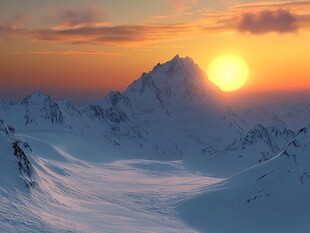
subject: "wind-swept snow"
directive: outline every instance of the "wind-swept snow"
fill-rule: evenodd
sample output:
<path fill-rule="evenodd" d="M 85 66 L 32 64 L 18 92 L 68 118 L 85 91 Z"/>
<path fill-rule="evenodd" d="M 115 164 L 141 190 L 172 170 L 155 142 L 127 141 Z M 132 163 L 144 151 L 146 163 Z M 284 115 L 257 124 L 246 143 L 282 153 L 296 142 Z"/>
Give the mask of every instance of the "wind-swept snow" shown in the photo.
<path fill-rule="evenodd" d="M 162 161 L 136 160 L 123 160 L 107 163 L 92 163 L 86 160 L 87 156 L 83 160 L 77 159 L 80 155 L 76 156 L 64 150 L 61 144 L 51 144 L 33 136 L 24 138 L 30 139 L 34 150 L 40 153 L 33 157 L 34 166 L 40 179 L 39 186 L 28 195 L 21 193 L 16 196 L 9 192 L 1 198 L 1 218 L 8 223 L 0 225 L 3 231 L 34 232 L 160 232 L 196 232 L 180 222 L 175 209 L 176 203 L 184 199 L 201 193 L 206 186 L 221 181 L 218 179 L 205 177 L 186 170 L 181 161 L 166 162 Z M 94 152 L 92 145 L 85 143 L 81 145 L 87 150 Z M 44 151 L 45 157 L 38 156 Z"/>

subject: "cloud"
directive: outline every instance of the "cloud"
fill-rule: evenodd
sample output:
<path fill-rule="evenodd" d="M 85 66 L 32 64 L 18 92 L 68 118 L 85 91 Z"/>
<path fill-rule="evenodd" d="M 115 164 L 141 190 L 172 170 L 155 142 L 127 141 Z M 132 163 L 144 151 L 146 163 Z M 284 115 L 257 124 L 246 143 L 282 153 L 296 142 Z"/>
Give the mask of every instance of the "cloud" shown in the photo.
<path fill-rule="evenodd" d="M 284 33 L 296 32 L 298 29 L 297 23 L 297 19 L 290 11 L 282 9 L 278 9 L 280 10 L 272 11 L 265 10 L 257 13 L 246 13 L 242 15 L 238 25 L 238 30 L 242 32 L 249 32 L 253 34 L 262 34 L 271 32 Z"/>
<path fill-rule="evenodd" d="M 122 54 L 123 53 L 109 52 L 97 51 L 93 50 L 81 51 L 59 51 L 45 50 L 41 50 L 39 51 L 30 51 L 26 52 L 29 54 L 40 55 L 62 55 L 66 56 L 71 55 L 96 55 L 113 56 L 121 56 Z M 13 53 L 16 54 L 16 52 Z"/>
<path fill-rule="evenodd" d="M 17 28 L 16 26 L 9 22 L 5 21 L 0 21 L 0 38 L 3 34 L 4 36 L 9 35 L 20 35 L 26 32 L 27 30 L 23 28 Z"/>
<path fill-rule="evenodd" d="M 12 35 L 26 37 L 32 40 L 49 42 L 73 44 L 87 44 L 110 45 L 125 47 L 129 47 L 146 44 L 155 43 L 161 41 L 174 39 L 187 38 L 196 33 L 196 29 L 192 25 L 184 23 L 168 24 L 153 24 L 131 25 L 121 25 L 113 26 L 109 25 L 97 26 L 96 25 L 68 28 L 50 28 L 39 30 L 30 30 L 15 28 L 0 22 L 0 32 Z"/>
<path fill-rule="evenodd" d="M 56 13 L 56 17 L 58 17 L 60 21 L 60 25 L 66 26 L 70 26 L 87 25 L 100 21 L 106 20 L 106 15 L 104 11 L 103 10 L 96 7 L 89 6 L 89 7 L 78 8 L 74 9 L 59 9 Z"/>

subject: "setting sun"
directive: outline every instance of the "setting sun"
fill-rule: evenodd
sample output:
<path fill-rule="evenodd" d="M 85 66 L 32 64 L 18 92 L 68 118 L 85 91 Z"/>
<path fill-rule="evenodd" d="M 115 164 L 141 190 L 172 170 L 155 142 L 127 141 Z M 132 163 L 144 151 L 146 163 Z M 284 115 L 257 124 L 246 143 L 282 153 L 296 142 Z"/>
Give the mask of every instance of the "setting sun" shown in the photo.
<path fill-rule="evenodd" d="M 220 87 L 221 90 L 227 92 L 234 91 L 240 89 L 244 85 L 247 80 L 249 71 L 247 65 L 243 59 L 235 55 L 222 55 L 215 59 L 211 64 L 208 71 L 209 80 L 215 84 Z"/>

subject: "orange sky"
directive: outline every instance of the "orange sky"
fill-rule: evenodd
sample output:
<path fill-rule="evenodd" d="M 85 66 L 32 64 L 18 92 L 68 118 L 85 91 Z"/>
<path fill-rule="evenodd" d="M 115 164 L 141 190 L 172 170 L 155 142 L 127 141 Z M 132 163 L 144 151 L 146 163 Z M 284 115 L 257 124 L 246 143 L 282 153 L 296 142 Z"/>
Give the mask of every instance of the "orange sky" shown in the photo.
<path fill-rule="evenodd" d="M 226 94 L 229 98 L 240 99 L 243 93 L 282 92 L 310 92 L 310 42 L 310 1 L 276 1 L 222 0 L 218 1 L 204 0 L 161 0 L 155 1 L 133 0 L 128 1 L 114 0 L 95 0 L 86 2 L 81 0 L 69 0 L 64 4 L 61 0 L 50 1 L 30 0 L 26 1 L 12 0 L 1 4 L 0 13 L 0 91 L 0 98 L 9 99 L 16 99 L 36 90 L 43 90 L 59 98 L 70 98 L 76 101 L 85 101 L 102 97 L 108 91 L 113 89 L 122 90 L 140 76 L 142 72 L 148 71 L 159 62 L 164 62 L 177 55 L 192 57 L 205 71 L 214 58 L 221 54 L 232 53 L 239 55 L 247 62 L 250 70 L 249 80 L 239 92 Z"/>

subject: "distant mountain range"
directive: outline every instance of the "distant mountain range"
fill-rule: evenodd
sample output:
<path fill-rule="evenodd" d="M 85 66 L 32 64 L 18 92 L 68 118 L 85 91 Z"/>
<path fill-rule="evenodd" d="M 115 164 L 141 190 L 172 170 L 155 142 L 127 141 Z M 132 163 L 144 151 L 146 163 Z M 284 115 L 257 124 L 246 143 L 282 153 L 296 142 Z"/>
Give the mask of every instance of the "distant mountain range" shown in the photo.
<path fill-rule="evenodd" d="M 88 137 L 101 137 L 114 145 L 125 147 L 128 143 L 136 145 L 131 153 L 135 153 L 136 148 L 141 151 L 147 151 L 149 157 L 164 159 L 184 159 L 198 158 L 204 160 L 208 163 L 207 167 L 212 164 L 212 170 L 218 169 L 228 163 L 231 169 L 225 169 L 229 174 L 268 160 L 275 156 L 283 150 L 287 144 L 294 140 L 297 125 L 307 124 L 310 118 L 309 106 L 295 107 L 279 106 L 276 113 L 266 109 L 250 109 L 235 107 L 228 103 L 219 89 L 207 79 L 206 75 L 189 57 L 183 58 L 177 56 L 163 64 L 157 64 L 150 73 L 145 73 L 135 81 L 122 93 L 115 91 L 109 93 L 100 101 L 88 105 L 78 106 L 69 101 L 56 101 L 50 96 L 42 92 L 36 92 L 26 97 L 19 103 L 9 104 L 3 101 L 0 102 L 0 116 L 8 123 L 12 125 L 20 131 L 35 130 L 69 131 Z"/>

